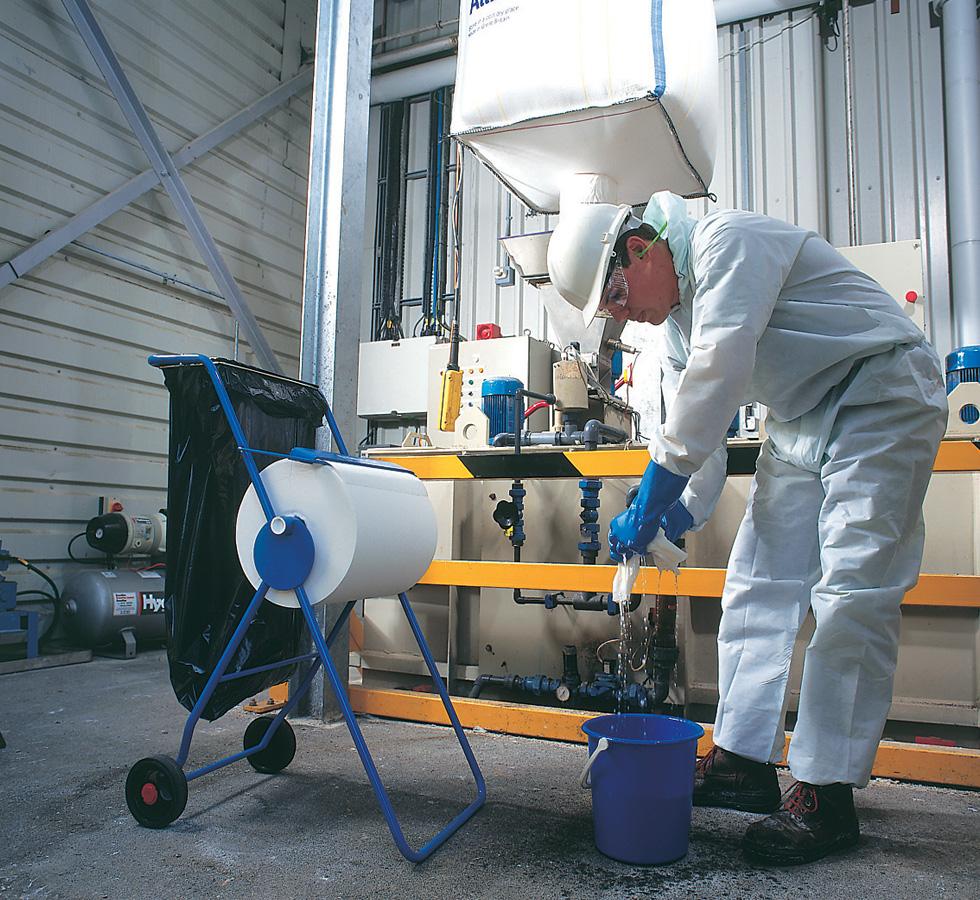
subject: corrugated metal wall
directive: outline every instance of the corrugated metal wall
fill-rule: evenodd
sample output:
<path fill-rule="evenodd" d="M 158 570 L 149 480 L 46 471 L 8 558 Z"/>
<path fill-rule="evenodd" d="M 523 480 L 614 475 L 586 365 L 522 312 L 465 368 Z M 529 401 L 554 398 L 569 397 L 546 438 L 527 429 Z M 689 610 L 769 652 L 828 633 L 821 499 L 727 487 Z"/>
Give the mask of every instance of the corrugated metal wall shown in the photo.
<path fill-rule="evenodd" d="M 823 45 L 813 10 L 804 10 L 718 29 L 721 98 L 720 145 L 712 188 L 721 206 L 755 210 L 816 229 L 838 247 L 849 243 L 842 49 Z M 927 3 L 903 2 L 895 14 L 889 1 L 880 0 L 852 8 L 858 187 L 858 244 L 922 238 L 929 334 L 941 353 L 951 350 L 945 199 L 944 143 L 940 31 L 931 27 Z M 510 334 L 528 329 L 536 336 L 547 337 L 547 318 L 533 288 L 495 286 L 492 271 L 499 258 L 495 238 L 502 234 L 549 229 L 546 217 L 528 215 L 515 199 L 510 226 L 506 221 L 507 192 L 485 168 L 467 156 L 463 224 L 463 293 L 460 317 L 465 329 L 480 321 L 496 321 Z M 435 0 L 389 3 L 404 31 L 434 23 Z M 691 205 L 698 214 L 714 204 L 703 202 Z M 427 32 L 400 41 L 431 39 Z M 386 33 L 396 33 L 391 22 Z"/>
<path fill-rule="evenodd" d="M 61 579 L 67 542 L 96 511 L 97 496 L 118 496 L 130 511 L 156 511 L 165 501 L 168 399 L 159 373 L 146 365 L 147 355 L 158 350 L 234 354 L 234 325 L 222 300 L 203 291 L 181 287 L 128 263 L 135 263 L 214 291 L 214 286 L 167 197 L 158 189 L 112 217 L 80 242 L 128 261 L 120 262 L 74 244 L 0 291 L 0 536 L 15 553 L 46 562 Z M 0 261 L 7 260 L 48 230 L 149 166 L 59 0 L 4 0 L 0 26 Z M 93 9 L 167 147 L 175 150 L 294 75 L 312 32 L 301 24 L 315 16 L 314 0 L 168 0 L 98 0 Z M 184 170 L 183 175 L 230 268 L 287 372 L 297 371 L 308 155 L 309 97 L 300 96 Z M 20 569 L 16 572 L 22 587 L 35 585 Z"/>

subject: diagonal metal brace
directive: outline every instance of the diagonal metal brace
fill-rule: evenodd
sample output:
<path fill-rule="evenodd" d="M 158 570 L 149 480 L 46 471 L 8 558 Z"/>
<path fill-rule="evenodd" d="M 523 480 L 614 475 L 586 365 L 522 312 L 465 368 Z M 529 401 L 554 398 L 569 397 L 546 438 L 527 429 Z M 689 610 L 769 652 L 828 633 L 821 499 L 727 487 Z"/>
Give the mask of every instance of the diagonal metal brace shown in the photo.
<path fill-rule="evenodd" d="M 51 256 L 157 186 L 161 182 L 152 167 L 132 178 L 48 232 L 6 262 L 0 265 L 0 289 L 22 277 Z M 204 155 L 260 118 L 311 86 L 313 79 L 313 68 L 308 67 L 238 112 L 188 143 L 172 156 L 174 164 L 179 170 Z"/>
<path fill-rule="evenodd" d="M 221 255 L 171 157 L 161 142 L 148 116 L 92 12 L 86 0 L 61 0 L 119 104 L 128 123 L 182 219 L 194 243 L 209 269 L 220 292 L 228 304 L 262 367 L 278 374 L 283 374 L 280 365 Z"/>

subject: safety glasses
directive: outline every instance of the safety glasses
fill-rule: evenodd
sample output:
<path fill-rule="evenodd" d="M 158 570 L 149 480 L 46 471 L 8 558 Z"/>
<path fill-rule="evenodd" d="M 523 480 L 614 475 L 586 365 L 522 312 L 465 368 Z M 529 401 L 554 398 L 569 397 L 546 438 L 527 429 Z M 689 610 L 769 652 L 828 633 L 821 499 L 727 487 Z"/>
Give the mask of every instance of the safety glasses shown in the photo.
<path fill-rule="evenodd" d="M 614 255 L 610 263 L 610 269 L 596 315 L 609 317 L 613 312 L 622 310 L 628 305 L 629 288 L 624 269 L 621 263 L 617 261 Z M 667 222 L 665 221 L 652 240 L 641 250 L 636 253 L 636 257 L 642 259 L 649 251 L 663 236 L 667 227 Z"/>
<path fill-rule="evenodd" d="M 626 279 L 624 270 L 621 264 L 615 263 L 606 283 L 596 315 L 604 315 L 608 317 L 612 312 L 622 310 L 628 304 L 628 283 Z"/>

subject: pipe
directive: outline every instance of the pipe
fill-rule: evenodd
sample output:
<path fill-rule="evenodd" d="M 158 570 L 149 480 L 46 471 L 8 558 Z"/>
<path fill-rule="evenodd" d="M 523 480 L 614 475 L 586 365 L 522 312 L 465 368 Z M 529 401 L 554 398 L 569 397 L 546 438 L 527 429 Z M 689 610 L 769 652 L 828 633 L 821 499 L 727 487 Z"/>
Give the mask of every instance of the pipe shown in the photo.
<path fill-rule="evenodd" d="M 562 650 L 563 664 L 563 670 L 562 681 L 571 689 L 575 689 L 582 683 L 578 665 L 578 660 L 577 649 L 575 645 L 565 645 Z"/>
<path fill-rule="evenodd" d="M 371 63 L 372 72 L 382 73 L 397 68 L 402 68 L 433 57 L 443 57 L 457 54 L 458 40 L 456 34 L 413 44 L 390 51 L 374 54 Z"/>
<path fill-rule="evenodd" d="M 666 702 L 669 692 L 671 675 L 676 665 L 679 653 L 676 641 L 676 597 L 670 596 L 658 595 L 653 606 L 648 613 L 651 635 L 647 651 L 646 670 L 652 685 L 648 693 L 651 707 L 658 707 Z"/>
<path fill-rule="evenodd" d="M 800 0 L 715 0 L 714 5 L 715 9 L 716 23 L 719 27 L 737 22 L 775 15 L 818 5 L 816 2 L 805 3 Z"/>
<path fill-rule="evenodd" d="M 649 692 L 639 684 L 633 683 L 624 692 L 620 689 L 618 677 L 607 672 L 596 676 L 592 681 L 584 682 L 574 686 L 565 681 L 543 675 L 522 676 L 518 675 L 479 675 L 469 693 L 471 699 L 479 698 L 485 685 L 495 685 L 501 689 L 541 696 L 553 695 L 564 704 L 576 700 L 594 706 L 622 705 L 627 712 L 643 712 L 652 708 Z"/>
<path fill-rule="evenodd" d="M 601 479 L 581 479 L 578 484 L 581 492 L 580 507 L 580 540 L 578 547 L 583 563 L 587 565 L 594 565 L 602 548 L 599 538 L 600 527 L 599 522 L 600 494 L 602 487 Z"/>
<path fill-rule="evenodd" d="M 603 437 L 611 438 L 610 443 L 625 443 L 627 439 L 625 431 L 606 424 L 595 419 L 587 421 L 582 432 L 582 444 L 589 450 L 596 450 Z"/>
<path fill-rule="evenodd" d="M 522 446 L 570 446 L 576 443 L 574 435 L 581 435 L 581 432 L 570 433 L 550 432 L 522 432 Z M 502 432 L 496 435 L 491 442 L 492 446 L 496 447 L 513 446 L 514 440 L 514 433 Z"/>
<path fill-rule="evenodd" d="M 848 214 L 848 238 L 850 246 L 857 246 L 859 238 L 857 223 L 857 203 L 858 189 L 857 185 L 854 106 L 852 60 L 852 37 L 850 19 L 850 0 L 844 0 L 842 7 L 842 42 L 844 54 L 844 86 L 847 188 Z"/>
<path fill-rule="evenodd" d="M 456 77 L 456 56 L 450 56 L 427 61 L 407 68 L 393 69 L 372 76 L 370 99 L 371 105 L 377 105 L 415 96 L 429 93 L 440 88 L 453 85 Z"/>
<path fill-rule="evenodd" d="M 557 399 L 555 395 L 551 393 L 544 394 L 521 388 L 514 392 L 515 401 L 514 406 L 514 435 L 521 435 L 523 430 L 523 425 L 522 404 L 516 402 L 518 397 L 524 397 L 537 400 L 545 401 L 548 405 L 552 405 L 556 403 Z M 522 441 L 515 439 L 514 443 L 515 455 L 519 455 Z"/>
<path fill-rule="evenodd" d="M 980 24 L 977 19 L 975 0 L 942 0 L 935 5 L 942 18 L 942 34 L 947 173 L 947 189 L 954 347 L 980 344 L 980 186 Z"/>
<path fill-rule="evenodd" d="M 517 682 L 520 676 L 502 676 L 481 674 L 475 681 L 473 686 L 469 694 L 470 699 L 478 699 L 483 688 L 488 683 L 495 684 L 508 689 L 517 689 Z"/>
<path fill-rule="evenodd" d="M 547 609 L 554 609 L 560 606 L 570 607 L 578 611 L 605 612 L 610 616 L 619 616 L 619 606 L 612 601 L 611 594 L 583 592 L 579 593 L 573 593 L 568 596 L 563 592 L 549 593 L 539 597 L 524 595 L 520 589 L 514 589 L 513 596 L 514 602 L 520 605 L 542 605 Z M 642 597 L 633 593 L 630 598 L 629 605 L 630 612 L 634 611 L 639 607 Z"/>

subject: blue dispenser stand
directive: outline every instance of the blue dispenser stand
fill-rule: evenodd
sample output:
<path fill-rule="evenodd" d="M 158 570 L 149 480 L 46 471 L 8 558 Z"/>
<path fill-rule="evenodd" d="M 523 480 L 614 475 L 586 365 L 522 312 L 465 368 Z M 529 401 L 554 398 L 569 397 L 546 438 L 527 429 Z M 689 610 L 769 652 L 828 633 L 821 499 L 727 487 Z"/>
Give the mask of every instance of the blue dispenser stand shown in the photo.
<path fill-rule="evenodd" d="M 255 561 L 262 580 L 186 721 L 176 761 L 158 757 L 140 762 L 162 761 L 169 764 L 172 776 L 185 781 L 172 786 L 179 792 L 181 788 L 186 803 L 186 783 L 227 765 L 267 749 L 286 716 L 309 689 L 316 673 L 322 665 L 395 843 L 401 853 L 413 863 L 425 860 L 477 812 L 487 799 L 485 781 L 405 592 L 398 595 L 401 605 L 477 786 L 475 799 L 417 851 L 408 844 L 328 649 L 348 618 L 356 601 L 348 601 L 326 638 L 317 623 L 312 604 L 304 586 L 316 552 L 310 533 L 300 517 L 279 516 L 265 487 L 254 460 L 254 454 L 271 455 L 313 465 L 324 465 L 333 461 L 381 468 L 411 474 L 397 466 L 350 457 L 331 411 L 327 410 L 327 421 L 340 455 L 297 447 L 288 454 L 272 454 L 249 447 L 241 425 L 214 361 L 203 355 L 153 355 L 148 362 L 154 366 L 203 365 L 209 375 L 267 520 L 255 543 Z M 255 745 L 184 774 L 194 730 L 218 683 L 306 660 L 313 661 L 308 673 Z M 294 591 L 314 644 L 314 652 L 255 668 L 226 673 L 229 664 L 270 588 Z M 144 797 L 159 802 L 159 791 L 155 785 Z M 181 802 L 172 819 L 150 827 L 161 827 L 177 818 L 184 808 Z"/>

